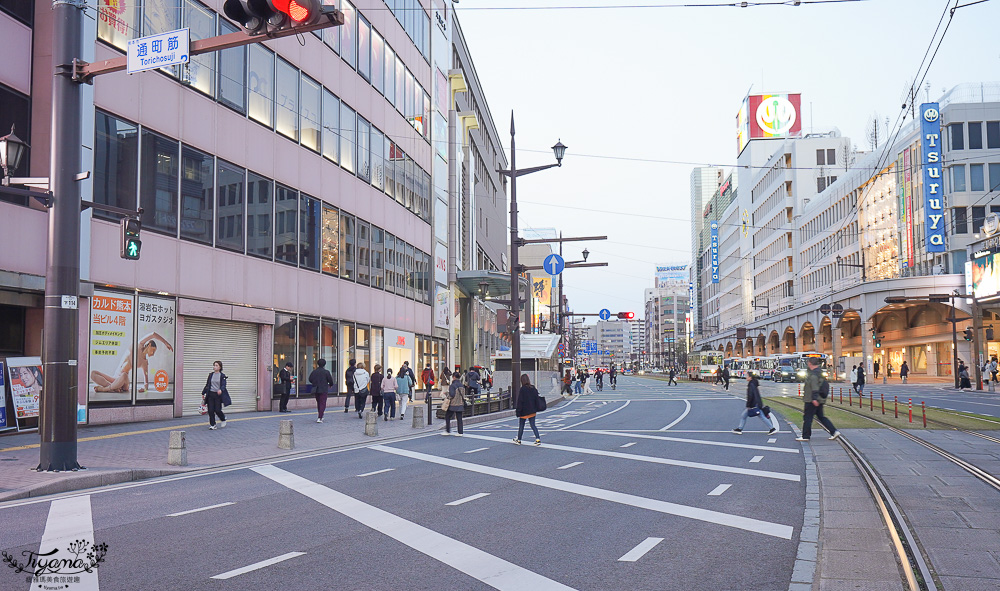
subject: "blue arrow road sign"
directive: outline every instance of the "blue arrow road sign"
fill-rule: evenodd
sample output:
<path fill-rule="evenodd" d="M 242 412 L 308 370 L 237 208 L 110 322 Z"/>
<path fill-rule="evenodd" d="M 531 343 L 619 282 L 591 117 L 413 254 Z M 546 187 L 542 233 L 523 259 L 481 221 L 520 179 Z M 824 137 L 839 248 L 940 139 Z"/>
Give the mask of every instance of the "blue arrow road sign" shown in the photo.
<path fill-rule="evenodd" d="M 611 316 L 611 312 L 607 309 L 602 309 L 599 313 L 599 318 L 602 320 L 609 320 Z"/>
<path fill-rule="evenodd" d="M 561 274 L 565 267 L 565 261 L 562 256 L 553 253 L 549 255 L 544 259 L 543 266 L 544 270 L 553 276 Z"/>

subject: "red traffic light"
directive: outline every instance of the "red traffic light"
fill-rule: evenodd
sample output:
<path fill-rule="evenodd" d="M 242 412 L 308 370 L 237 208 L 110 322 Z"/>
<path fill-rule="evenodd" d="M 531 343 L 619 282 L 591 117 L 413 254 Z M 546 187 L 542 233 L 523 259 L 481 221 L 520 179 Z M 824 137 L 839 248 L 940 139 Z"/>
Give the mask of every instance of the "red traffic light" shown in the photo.
<path fill-rule="evenodd" d="M 635 315 L 634 312 L 620 312 L 617 314 L 617 318 L 622 319 L 630 320 L 634 319 Z"/>
<path fill-rule="evenodd" d="M 286 14 L 294 24 L 301 25 L 309 25 L 318 22 L 322 14 L 322 5 L 320 0 L 270 0 L 272 6 L 279 12 Z"/>

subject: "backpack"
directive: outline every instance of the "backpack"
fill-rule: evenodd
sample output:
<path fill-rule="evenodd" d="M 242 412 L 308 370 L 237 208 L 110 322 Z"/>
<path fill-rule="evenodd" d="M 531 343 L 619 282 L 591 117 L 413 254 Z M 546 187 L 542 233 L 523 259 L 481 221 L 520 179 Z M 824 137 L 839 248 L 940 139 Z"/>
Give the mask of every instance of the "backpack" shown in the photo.
<path fill-rule="evenodd" d="M 830 391 L 829 381 L 824 378 L 823 379 L 820 373 L 820 380 L 821 380 L 819 388 L 819 396 L 822 401 L 824 401 L 828 398 Z"/>

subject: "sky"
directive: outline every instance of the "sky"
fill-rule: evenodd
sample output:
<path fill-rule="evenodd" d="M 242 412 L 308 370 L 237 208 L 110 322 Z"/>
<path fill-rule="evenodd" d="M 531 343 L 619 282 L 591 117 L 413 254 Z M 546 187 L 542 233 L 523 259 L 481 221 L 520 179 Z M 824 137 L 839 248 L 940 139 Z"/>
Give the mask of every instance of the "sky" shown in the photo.
<path fill-rule="evenodd" d="M 608 241 L 564 244 L 564 252 L 570 260 L 586 245 L 592 262 L 608 261 L 609 267 L 566 270 L 564 287 L 572 312 L 631 311 L 642 317 L 644 288 L 651 288 L 656 265 L 690 263 L 690 173 L 695 166 L 732 166 L 736 160 L 736 114 L 746 93 L 801 93 L 803 132 L 837 129 L 860 149 L 869 150 L 864 131 L 873 115 L 895 122 L 906 96 L 943 15 L 942 31 L 956 0 L 875 0 L 790 6 L 708 7 L 705 0 L 689 0 L 695 7 L 666 7 L 672 0 L 464 0 L 454 5 L 491 113 L 508 156 L 510 117 L 514 112 L 518 167 L 552 163 L 552 147 L 559 139 L 569 148 L 562 167 L 518 178 L 519 226 L 561 229 L 565 236 L 608 235 Z M 932 102 L 958 83 L 1000 81 L 1000 47 L 995 43 L 1000 14 L 1000 1 L 960 0 L 926 76 Z M 922 86 L 918 103 L 927 97 Z"/>

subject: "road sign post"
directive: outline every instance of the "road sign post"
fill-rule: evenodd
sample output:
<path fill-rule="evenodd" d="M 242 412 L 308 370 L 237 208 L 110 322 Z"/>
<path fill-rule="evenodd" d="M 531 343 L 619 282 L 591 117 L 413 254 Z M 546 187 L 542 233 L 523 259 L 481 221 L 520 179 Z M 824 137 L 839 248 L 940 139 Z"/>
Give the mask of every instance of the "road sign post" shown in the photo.
<path fill-rule="evenodd" d="M 609 320 L 611 316 L 611 314 L 610 310 L 606 309 L 602 309 L 599 314 L 599 318 L 602 320 Z"/>
<path fill-rule="evenodd" d="M 545 271 L 552 276 L 560 275 L 565 267 L 565 261 L 563 257 L 554 253 L 549 255 L 544 259 L 543 266 Z"/>

